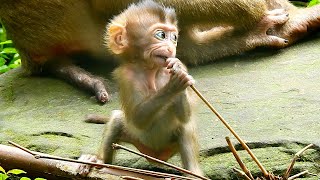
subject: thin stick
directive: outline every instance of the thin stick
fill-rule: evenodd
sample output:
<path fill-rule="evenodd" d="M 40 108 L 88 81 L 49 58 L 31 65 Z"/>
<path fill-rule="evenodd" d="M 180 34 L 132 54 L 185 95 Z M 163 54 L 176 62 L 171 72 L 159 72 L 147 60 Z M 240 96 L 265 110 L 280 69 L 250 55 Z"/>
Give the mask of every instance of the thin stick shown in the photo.
<path fill-rule="evenodd" d="M 8 143 L 26 152 L 27 152 L 32 155 L 34 156 L 38 155 L 36 153 L 26 148 L 11 141 L 8 141 Z"/>
<path fill-rule="evenodd" d="M 180 179 L 193 180 L 193 178 L 190 178 L 176 175 L 172 174 L 156 172 L 154 171 L 150 171 L 139 169 L 125 167 L 107 164 L 96 163 L 90 162 L 81 161 L 72 159 L 59 157 L 53 156 L 48 156 L 46 155 L 33 152 L 26 148 L 13 142 L 9 141 L 9 143 L 18 148 L 32 155 L 36 158 L 38 159 L 42 158 L 47 159 L 57 160 L 69 162 L 85 164 L 98 167 L 105 167 L 107 168 L 120 170 L 137 173 L 151 176 L 155 177 L 164 178 L 171 178 Z"/>
<path fill-rule="evenodd" d="M 113 143 L 112 146 L 115 149 L 122 149 L 134 154 L 141 156 L 145 158 L 156 162 L 167 166 L 175 169 L 179 171 L 187 174 L 192 175 L 201 179 L 206 180 L 211 180 L 208 178 L 204 177 L 200 175 L 198 175 L 190 171 L 176 166 L 166 162 L 153 157 L 147 155 L 136 151 L 134 151 L 124 146 L 117 144 Z"/>
<path fill-rule="evenodd" d="M 249 176 L 244 172 L 236 168 L 233 168 L 234 172 L 235 171 L 244 177 L 245 177 L 246 180 L 251 180 Z"/>
<path fill-rule="evenodd" d="M 313 146 L 313 144 L 309 144 L 309 145 L 305 147 L 295 154 L 294 157 L 291 162 L 287 169 L 287 170 L 283 177 L 284 179 L 288 179 L 289 176 L 291 172 L 296 161 L 300 156 L 305 151 L 311 147 Z"/>
<path fill-rule="evenodd" d="M 195 92 L 204 102 L 211 110 L 220 120 L 229 130 L 236 138 L 240 143 L 242 146 L 249 154 L 256 163 L 266 178 L 267 177 L 269 176 L 269 174 L 263 166 L 255 156 L 248 146 L 246 144 L 237 134 L 232 128 L 224 119 L 214 108 L 204 97 L 193 85 L 190 86 Z"/>
<path fill-rule="evenodd" d="M 308 170 L 301 172 L 288 178 L 288 180 L 292 180 L 297 178 L 303 175 L 308 174 Z"/>
<path fill-rule="evenodd" d="M 121 176 L 122 179 L 131 180 L 143 180 L 143 179 L 129 176 Z"/>
<path fill-rule="evenodd" d="M 254 178 L 250 171 L 249 171 L 245 165 L 242 161 L 235 148 L 231 142 L 229 137 L 226 137 L 226 140 L 228 144 L 231 151 L 236 159 L 236 160 L 245 174 L 249 177 L 250 180 L 254 180 Z"/>

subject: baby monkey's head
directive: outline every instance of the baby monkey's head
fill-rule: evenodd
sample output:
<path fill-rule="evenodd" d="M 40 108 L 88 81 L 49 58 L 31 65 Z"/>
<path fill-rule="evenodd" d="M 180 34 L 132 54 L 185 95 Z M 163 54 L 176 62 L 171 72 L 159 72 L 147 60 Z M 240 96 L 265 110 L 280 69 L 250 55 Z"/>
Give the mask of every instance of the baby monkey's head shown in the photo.
<path fill-rule="evenodd" d="M 120 14 L 114 17 L 108 25 L 105 38 L 105 42 L 108 48 L 114 55 L 118 57 L 124 62 L 145 63 L 148 67 L 152 67 L 163 64 L 167 58 L 176 56 L 176 49 L 178 37 L 177 18 L 174 9 L 163 6 L 151 0 L 146 0 L 136 4 L 132 4 Z"/>

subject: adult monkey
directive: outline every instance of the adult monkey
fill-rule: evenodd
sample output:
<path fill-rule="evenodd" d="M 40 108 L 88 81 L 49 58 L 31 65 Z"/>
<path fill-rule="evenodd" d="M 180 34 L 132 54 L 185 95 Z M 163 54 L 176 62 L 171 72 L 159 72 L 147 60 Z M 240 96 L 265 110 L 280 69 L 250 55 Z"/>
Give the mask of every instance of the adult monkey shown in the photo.
<path fill-rule="evenodd" d="M 120 0 L 116 1 L 98 0 L 70 0 L 66 1 L 52 0 L 11 1 L 0 0 L 0 17 L 22 58 L 23 67 L 31 73 L 49 73 L 69 81 L 94 93 L 100 102 L 106 103 L 110 98 L 102 81 L 72 63 L 80 56 L 87 55 L 88 59 L 108 56 L 103 49 L 102 38 L 105 24 L 113 15 L 118 13 L 134 0 Z M 175 0 L 156 0 L 167 6 L 174 7 L 180 20 L 181 40 L 179 46 L 177 57 L 183 59 L 185 64 L 196 64 L 210 61 L 222 57 L 235 54 L 252 49 L 258 46 L 268 46 L 280 48 L 287 46 L 307 34 L 308 30 L 318 28 L 320 24 L 320 6 L 304 9 L 298 9 L 285 0 L 199 0 L 195 1 Z M 282 17 L 289 13 L 290 20 L 287 21 Z"/>

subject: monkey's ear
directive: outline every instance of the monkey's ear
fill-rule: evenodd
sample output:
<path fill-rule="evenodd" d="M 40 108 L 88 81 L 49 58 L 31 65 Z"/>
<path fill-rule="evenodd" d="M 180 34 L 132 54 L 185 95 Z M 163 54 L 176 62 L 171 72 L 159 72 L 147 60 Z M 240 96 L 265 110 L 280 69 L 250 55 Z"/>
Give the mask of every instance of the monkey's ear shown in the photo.
<path fill-rule="evenodd" d="M 108 41 L 109 47 L 113 53 L 118 54 L 120 54 L 124 52 L 128 45 L 128 39 L 125 27 L 121 25 L 115 24 L 111 24 L 108 29 L 108 33 L 109 37 Z"/>

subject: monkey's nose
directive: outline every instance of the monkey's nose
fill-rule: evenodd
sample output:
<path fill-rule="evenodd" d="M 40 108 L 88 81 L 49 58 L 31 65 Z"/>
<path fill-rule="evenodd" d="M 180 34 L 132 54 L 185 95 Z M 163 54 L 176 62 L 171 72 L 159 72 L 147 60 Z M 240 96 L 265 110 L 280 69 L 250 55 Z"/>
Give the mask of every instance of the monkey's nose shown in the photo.
<path fill-rule="evenodd" d="M 175 47 L 171 46 L 169 46 L 168 45 L 167 50 L 170 54 L 175 53 Z"/>
<path fill-rule="evenodd" d="M 174 49 L 167 48 L 169 49 L 167 49 L 168 55 L 168 57 L 175 57 L 176 53 Z"/>

